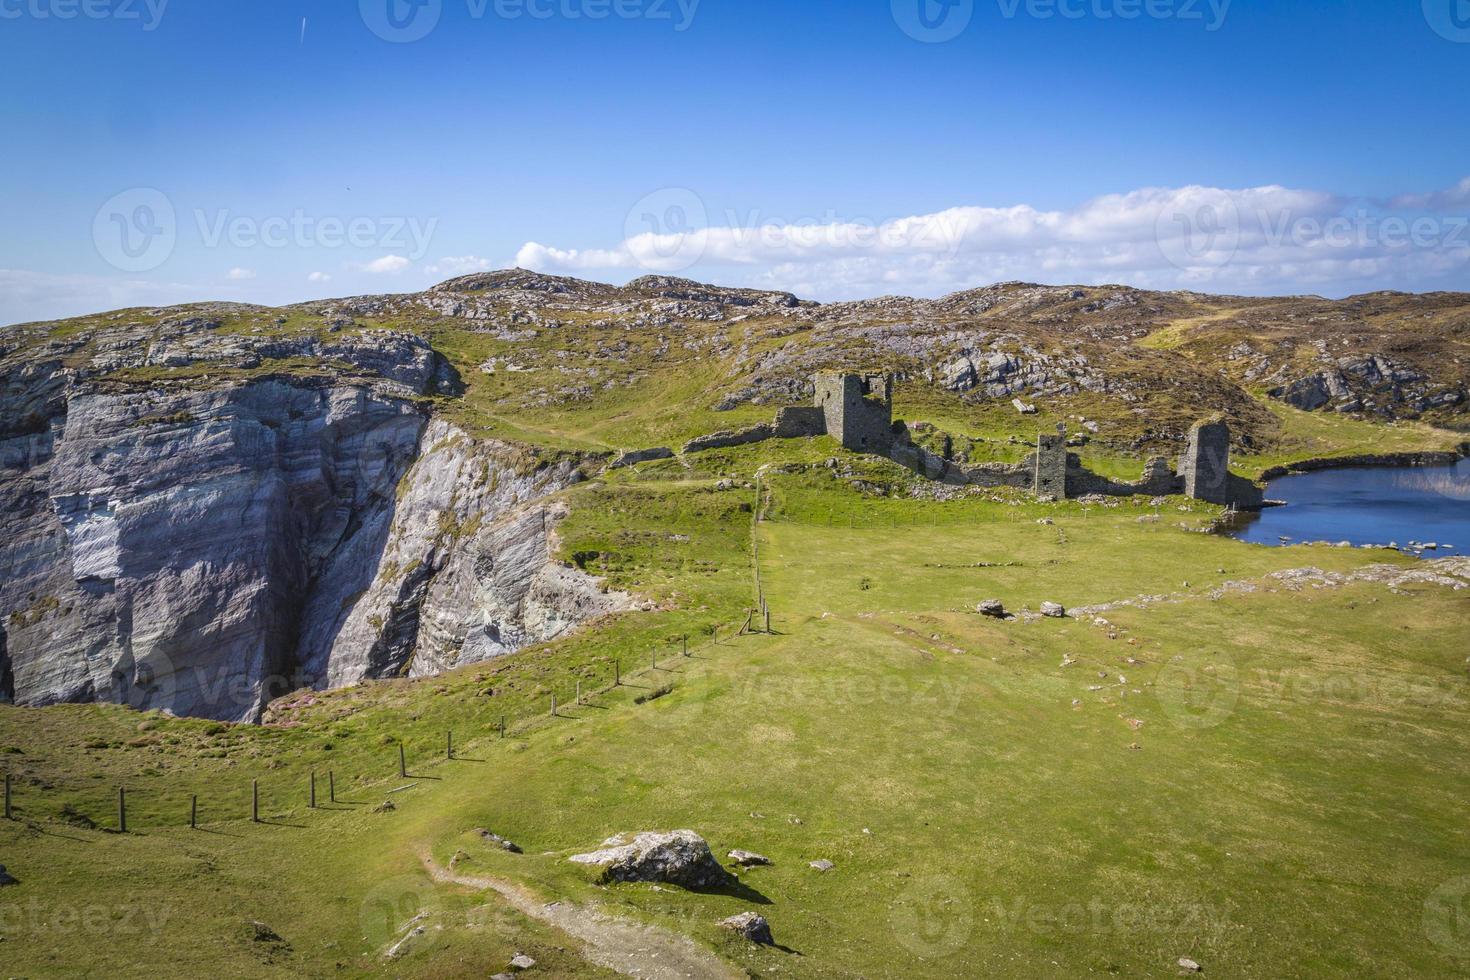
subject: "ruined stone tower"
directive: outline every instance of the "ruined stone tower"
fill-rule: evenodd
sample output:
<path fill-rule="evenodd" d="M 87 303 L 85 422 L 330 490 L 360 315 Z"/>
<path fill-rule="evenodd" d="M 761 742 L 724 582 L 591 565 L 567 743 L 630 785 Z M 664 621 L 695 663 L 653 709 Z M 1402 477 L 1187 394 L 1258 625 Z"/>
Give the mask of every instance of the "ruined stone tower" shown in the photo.
<path fill-rule="evenodd" d="M 845 374 L 825 371 L 815 377 L 815 405 L 823 411 L 827 433 L 849 450 L 870 453 L 887 454 L 892 444 L 892 378 L 885 374 Z"/>
<path fill-rule="evenodd" d="M 1049 496 L 1059 500 L 1066 498 L 1066 481 L 1068 454 L 1064 427 L 1059 425 L 1057 434 L 1039 434 L 1035 462 L 1034 492 L 1040 496 Z"/>
<path fill-rule="evenodd" d="M 1192 498 L 1223 505 L 1231 503 L 1231 476 L 1229 472 L 1230 432 L 1226 422 L 1216 420 L 1197 423 L 1191 430 L 1187 448 L 1181 462 L 1179 475 L 1183 478 L 1185 495 Z"/>

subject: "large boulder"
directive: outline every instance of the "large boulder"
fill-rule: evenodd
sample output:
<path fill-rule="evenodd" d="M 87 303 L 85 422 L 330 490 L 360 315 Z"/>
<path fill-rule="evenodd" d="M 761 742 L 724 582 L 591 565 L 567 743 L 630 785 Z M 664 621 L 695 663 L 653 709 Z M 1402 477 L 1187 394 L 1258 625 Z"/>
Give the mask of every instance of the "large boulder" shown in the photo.
<path fill-rule="evenodd" d="M 643 832 L 635 835 L 621 834 L 605 840 L 598 851 L 571 856 L 573 863 L 604 866 L 603 876 L 606 881 L 671 883 L 692 889 L 713 887 L 727 883 L 732 876 L 715 859 L 707 842 L 692 830 L 678 830 L 670 832 Z"/>

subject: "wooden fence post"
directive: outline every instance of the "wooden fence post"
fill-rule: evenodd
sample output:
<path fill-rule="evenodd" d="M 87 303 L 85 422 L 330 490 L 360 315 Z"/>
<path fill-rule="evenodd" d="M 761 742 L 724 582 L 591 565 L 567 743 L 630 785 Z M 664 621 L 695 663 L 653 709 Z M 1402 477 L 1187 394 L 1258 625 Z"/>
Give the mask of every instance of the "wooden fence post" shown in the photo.
<path fill-rule="evenodd" d="M 310 774 L 309 808 L 316 809 L 316 776 L 314 770 Z"/>
<path fill-rule="evenodd" d="M 328 776 L 329 778 L 329 801 L 335 804 L 335 788 L 334 771 L 329 770 Z"/>
<path fill-rule="evenodd" d="M 197 794 L 191 796 L 190 829 L 197 829 Z"/>
<path fill-rule="evenodd" d="M 448 731 L 446 734 L 446 758 L 450 760 L 454 758 L 453 752 L 452 731 Z"/>
<path fill-rule="evenodd" d="M 620 672 L 620 660 L 615 659 L 614 664 L 614 687 L 618 687 L 621 686 Z"/>
<path fill-rule="evenodd" d="M 399 770 L 401 779 L 407 777 L 405 752 L 403 744 L 400 741 L 399 748 Z"/>
<path fill-rule="evenodd" d="M 253 823 L 259 823 L 259 804 L 258 779 L 252 779 L 252 814 L 251 819 Z"/>
<path fill-rule="evenodd" d="M 123 834 L 127 833 L 125 789 L 121 785 L 118 789 L 118 831 Z"/>
<path fill-rule="evenodd" d="M 500 738 L 503 740 L 506 736 L 506 723 L 505 716 L 503 713 L 500 717 Z"/>
<path fill-rule="evenodd" d="M 682 645 L 682 653 L 685 658 L 689 657 L 688 640 L 688 634 L 683 634 L 681 639 Z"/>
<path fill-rule="evenodd" d="M 557 714 L 556 699 L 554 693 L 551 697 L 551 709 L 550 713 L 554 718 Z"/>

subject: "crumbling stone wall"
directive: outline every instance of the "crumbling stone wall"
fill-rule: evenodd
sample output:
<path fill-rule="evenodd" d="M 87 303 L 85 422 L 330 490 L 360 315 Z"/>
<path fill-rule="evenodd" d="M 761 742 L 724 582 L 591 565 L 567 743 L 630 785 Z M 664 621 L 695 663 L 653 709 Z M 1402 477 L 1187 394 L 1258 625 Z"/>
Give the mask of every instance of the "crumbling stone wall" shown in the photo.
<path fill-rule="evenodd" d="M 775 423 L 774 434 L 776 438 L 800 438 L 824 435 L 827 431 L 825 413 L 821 407 L 787 407 L 779 410 Z"/>
<path fill-rule="evenodd" d="M 1058 500 L 1067 497 L 1067 467 L 1069 455 L 1067 449 L 1065 432 L 1059 429 L 1056 434 L 1041 434 L 1038 438 L 1038 447 L 1034 457 L 1034 477 L 1033 490 L 1039 496 L 1048 496 Z"/>
<path fill-rule="evenodd" d="M 1170 461 L 1164 457 L 1152 457 L 1146 462 L 1142 479 L 1135 482 L 1119 481 L 1095 474 L 1083 467 L 1077 455 L 1070 455 L 1068 462 L 1067 486 L 1069 498 L 1097 494 L 1115 496 L 1144 495 L 1157 497 L 1174 495 L 1183 493 L 1183 480 L 1176 475 Z"/>
<path fill-rule="evenodd" d="M 1185 494 L 1189 497 L 1223 505 L 1228 503 L 1230 435 L 1228 427 L 1222 420 L 1197 423 L 1190 431 L 1188 445 L 1180 463 L 1179 475 L 1183 478 Z"/>
<path fill-rule="evenodd" d="M 1254 482 L 1229 472 L 1230 430 L 1225 421 L 1209 420 L 1197 424 L 1190 432 L 1188 445 L 1180 462 L 1179 476 L 1182 480 L 1184 494 L 1194 499 L 1245 509 L 1259 508 L 1264 502 L 1264 493 Z"/>

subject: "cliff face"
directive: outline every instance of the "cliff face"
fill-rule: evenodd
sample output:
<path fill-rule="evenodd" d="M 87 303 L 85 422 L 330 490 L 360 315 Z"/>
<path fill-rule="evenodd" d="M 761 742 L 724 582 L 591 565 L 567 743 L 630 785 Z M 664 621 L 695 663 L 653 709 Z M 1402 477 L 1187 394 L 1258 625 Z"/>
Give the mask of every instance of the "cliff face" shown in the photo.
<path fill-rule="evenodd" d="M 254 720 L 268 701 L 300 686 L 339 686 L 365 678 L 427 673 L 505 653 L 556 635 L 589 617 L 630 605 L 626 596 L 604 595 L 590 577 L 551 564 L 549 543 L 557 512 L 535 502 L 579 479 L 574 464 L 537 465 L 511 446 L 473 441 L 445 422 L 431 421 L 421 396 L 448 382 L 436 355 L 418 338 L 366 335 L 335 346 L 354 370 L 239 376 L 259 353 L 247 339 L 170 355 L 176 364 L 199 354 L 221 374 L 186 385 L 118 384 L 116 365 L 12 354 L 0 358 L 0 685 L 0 696 L 26 706 L 99 699 L 228 720 Z"/>

